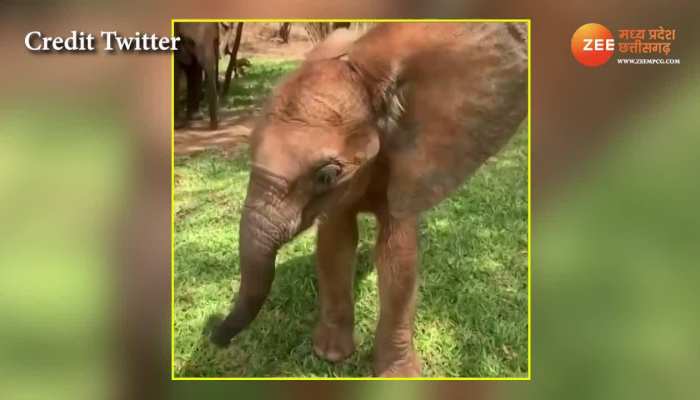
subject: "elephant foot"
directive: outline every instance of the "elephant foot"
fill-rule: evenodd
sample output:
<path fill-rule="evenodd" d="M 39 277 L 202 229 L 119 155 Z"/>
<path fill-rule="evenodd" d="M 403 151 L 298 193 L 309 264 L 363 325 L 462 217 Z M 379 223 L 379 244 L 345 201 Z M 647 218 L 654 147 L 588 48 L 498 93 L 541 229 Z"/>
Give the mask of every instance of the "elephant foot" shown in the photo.
<path fill-rule="evenodd" d="M 351 355 L 355 349 L 352 326 L 346 327 L 333 326 L 323 322 L 319 322 L 314 331 L 313 338 L 313 345 L 314 351 L 319 357 L 332 362 L 342 361 Z"/>
<path fill-rule="evenodd" d="M 375 357 L 374 371 L 376 376 L 381 377 L 421 377 L 421 362 L 415 351 L 411 350 L 405 355 L 399 358 L 389 357 Z"/>

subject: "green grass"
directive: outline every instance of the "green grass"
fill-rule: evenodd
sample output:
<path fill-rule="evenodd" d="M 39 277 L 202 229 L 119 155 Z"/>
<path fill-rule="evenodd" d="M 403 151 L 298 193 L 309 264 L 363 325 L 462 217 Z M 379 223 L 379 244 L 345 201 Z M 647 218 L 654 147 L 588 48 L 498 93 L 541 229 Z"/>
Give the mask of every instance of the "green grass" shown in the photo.
<path fill-rule="evenodd" d="M 362 216 L 355 296 L 357 351 L 347 360 L 338 364 L 327 363 L 313 355 L 311 334 L 317 315 L 317 285 L 314 269 L 314 231 L 308 231 L 284 247 L 278 255 L 277 272 L 270 297 L 256 320 L 223 351 L 208 343 L 204 330 L 210 316 L 226 313 L 239 282 L 238 251 L 238 225 L 248 178 L 248 160 L 245 148 L 233 157 L 213 152 L 176 159 L 175 211 L 175 376 L 280 376 L 315 377 L 370 376 L 372 344 L 378 309 L 377 278 L 371 259 L 376 224 L 370 216 Z M 527 135 L 524 127 L 502 152 L 479 171 L 468 183 L 437 207 L 425 214 L 421 227 L 421 275 L 415 341 L 422 358 L 425 376 L 512 377 L 527 375 Z M 268 72 L 247 77 L 267 81 L 251 84 L 264 92 L 279 75 Z"/>
<path fill-rule="evenodd" d="M 220 102 L 220 107 L 235 110 L 261 106 L 263 101 L 281 77 L 298 66 L 299 62 L 291 60 L 271 60 L 250 58 L 252 65 L 242 77 L 236 78 L 232 77 L 230 89 L 223 97 Z M 224 58 L 220 62 L 219 68 L 221 76 L 220 82 L 223 82 L 223 76 L 226 70 L 228 58 Z"/>

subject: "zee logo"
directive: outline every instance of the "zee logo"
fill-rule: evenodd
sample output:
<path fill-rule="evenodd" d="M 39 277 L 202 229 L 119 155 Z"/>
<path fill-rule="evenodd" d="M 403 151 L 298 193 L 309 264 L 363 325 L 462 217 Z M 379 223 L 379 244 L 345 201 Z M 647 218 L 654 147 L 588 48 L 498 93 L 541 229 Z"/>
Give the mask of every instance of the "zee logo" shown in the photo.
<path fill-rule="evenodd" d="M 584 39 L 584 44 L 583 51 L 614 51 L 614 39 L 605 39 L 607 40 L 599 39 Z"/>
<path fill-rule="evenodd" d="M 612 33 L 604 26 L 596 23 L 589 23 L 578 28 L 572 37 L 571 42 L 571 50 L 574 57 L 579 63 L 589 67 L 596 67 L 604 64 L 614 55 L 615 43 Z"/>

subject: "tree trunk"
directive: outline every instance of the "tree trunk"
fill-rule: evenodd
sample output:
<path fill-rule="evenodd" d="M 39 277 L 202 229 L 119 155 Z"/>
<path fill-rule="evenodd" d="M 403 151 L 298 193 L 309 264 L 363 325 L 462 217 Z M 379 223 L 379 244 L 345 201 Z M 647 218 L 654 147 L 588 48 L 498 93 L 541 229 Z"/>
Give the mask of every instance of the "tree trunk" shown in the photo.
<path fill-rule="evenodd" d="M 284 43 L 288 43 L 290 33 L 291 29 L 291 23 L 281 23 L 278 33 L 278 35 L 281 39 L 283 44 Z"/>
<path fill-rule="evenodd" d="M 240 45 L 242 34 L 243 22 L 238 22 L 236 28 L 236 34 L 230 56 L 229 63 L 227 67 L 224 84 L 223 86 L 222 95 L 228 93 L 229 88 L 232 74 L 235 68 L 237 60 L 237 55 Z"/>
<path fill-rule="evenodd" d="M 350 22 L 336 22 L 332 24 L 332 29 L 334 30 L 342 28 L 349 29 L 349 28 L 351 24 Z"/>

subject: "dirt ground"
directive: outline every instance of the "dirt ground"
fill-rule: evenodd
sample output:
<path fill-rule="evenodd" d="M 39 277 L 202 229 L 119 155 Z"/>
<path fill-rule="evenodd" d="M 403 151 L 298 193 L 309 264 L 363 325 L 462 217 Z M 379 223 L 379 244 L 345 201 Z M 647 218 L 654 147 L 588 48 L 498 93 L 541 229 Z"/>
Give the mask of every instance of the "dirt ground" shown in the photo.
<path fill-rule="evenodd" d="M 176 129 L 174 135 L 175 156 L 188 155 L 214 148 L 219 148 L 226 152 L 233 152 L 242 143 L 246 142 L 254 123 L 255 116 L 253 110 L 236 111 L 220 109 L 219 114 L 219 130 L 208 130 L 208 118 L 197 121 L 190 121 L 188 127 L 181 129 Z M 304 58 L 305 53 L 311 49 L 312 45 L 308 38 L 302 24 L 293 24 L 290 34 L 288 43 L 282 43 L 279 39 L 274 37 L 279 25 L 278 23 L 245 23 L 238 58 L 261 59 L 278 59 L 299 60 Z M 223 81 L 223 71 L 221 71 L 220 81 Z"/>
<path fill-rule="evenodd" d="M 288 43 L 283 44 L 280 39 L 275 37 L 279 24 L 277 23 L 252 23 L 244 25 L 239 57 L 256 58 L 281 58 L 293 60 L 301 60 L 312 47 L 312 43 L 308 40 L 306 32 L 301 24 L 292 24 Z"/>
<path fill-rule="evenodd" d="M 219 128 L 216 130 L 209 130 L 209 123 L 207 118 L 197 121 L 190 121 L 189 126 L 182 129 L 176 129 L 174 133 L 174 151 L 176 156 L 191 155 L 206 150 L 214 148 L 220 148 L 225 152 L 232 152 L 242 143 L 247 142 L 248 137 L 253 127 L 255 116 L 251 113 L 236 113 L 232 111 L 221 110 L 219 113 Z"/>

